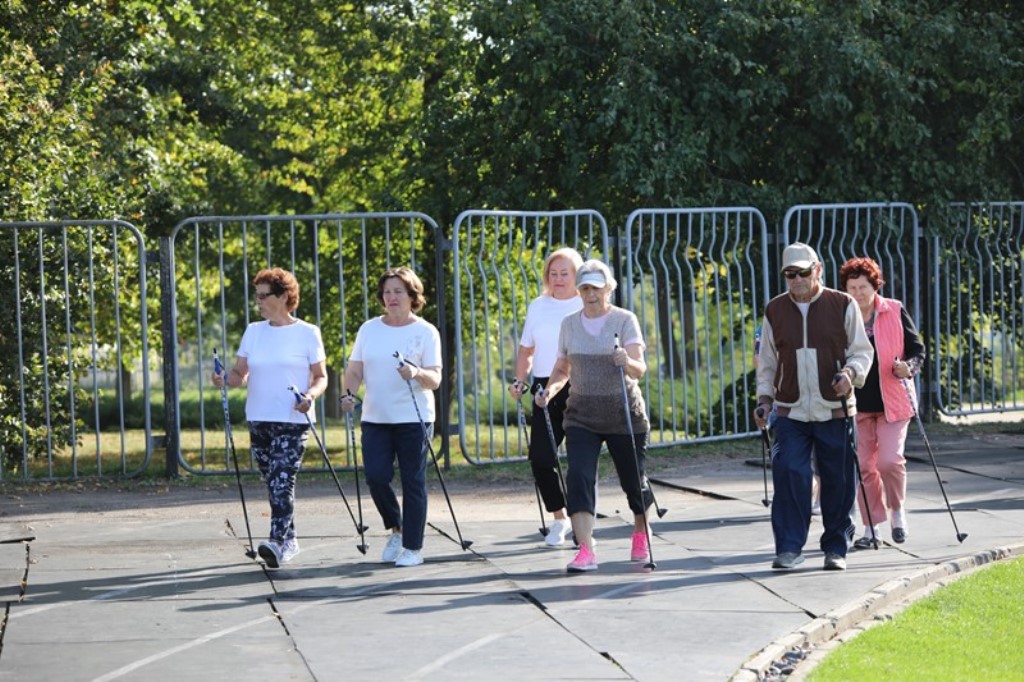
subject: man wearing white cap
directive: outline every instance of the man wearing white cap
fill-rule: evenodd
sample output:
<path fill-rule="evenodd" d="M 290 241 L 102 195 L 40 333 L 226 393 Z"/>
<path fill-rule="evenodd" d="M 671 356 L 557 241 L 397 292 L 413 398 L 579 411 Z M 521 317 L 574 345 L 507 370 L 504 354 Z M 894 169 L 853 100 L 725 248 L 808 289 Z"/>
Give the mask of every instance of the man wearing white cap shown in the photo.
<path fill-rule="evenodd" d="M 808 537 L 811 515 L 811 456 L 815 456 L 820 482 L 820 502 L 824 531 L 820 539 L 825 570 L 845 570 L 847 553 L 855 531 L 852 515 L 856 492 L 855 450 L 847 437 L 847 419 L 857 412 L 853 388 L 862 386 L 872 363 L 873 351 L 855 300 L 846 293 L 822 286 L 822 265 L 813 247 L 797 241 L 784 249 L 782 269 L 788 291 L 772 299 L 765 310 L 757 372 L 758 405 L 754 414 L 755 423 L 762 429 L 773 406 L 777 412 L 772 459 L 773 486 L 772 519 L 776 556 L 771 567 L 789 571 L 804 561 L 802 551 Z M 849 411 L 844 413 L 843 398 Z"/>

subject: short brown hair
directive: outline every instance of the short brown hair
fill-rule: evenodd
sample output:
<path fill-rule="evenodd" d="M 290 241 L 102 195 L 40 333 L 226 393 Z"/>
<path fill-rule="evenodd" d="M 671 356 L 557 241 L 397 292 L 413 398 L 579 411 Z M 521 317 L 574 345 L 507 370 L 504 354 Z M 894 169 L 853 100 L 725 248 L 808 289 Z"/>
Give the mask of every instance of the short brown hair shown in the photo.
<path fill-rule="evenodd" d="M 269 286 L 273 295 L 278 296 L 285 295 L 288 312 L 294 312 L 298 307 L 300 299 L 300 288 L 294 275 L 290 272 L 280 268 L 261 269 L 253 279 L 253 286 L 264 284 Z"/>
<path fill-rule="evenodd" d="M 384 305 L 383 291 L 386 280 L 396 278 L 402 282 L 411 299 L 411 310 L 418 313 L 424 307 L 426 302 L 423 283 L 415 272 L 409 268 L 405 266 L 386 270 L 378 279 L 377 288 L 377 298 L 380 304 Z"/>
<path fill-rule="evenodd" d="M 885 283 L 880 266 L 876 261 L 868 257 L 856 257 L 848 260 L 840 267 L 839 274 L 839 290 L 846 291 L 847 280 L 861 277 L 865 277 L 875 290 L 879 291 Z"/>

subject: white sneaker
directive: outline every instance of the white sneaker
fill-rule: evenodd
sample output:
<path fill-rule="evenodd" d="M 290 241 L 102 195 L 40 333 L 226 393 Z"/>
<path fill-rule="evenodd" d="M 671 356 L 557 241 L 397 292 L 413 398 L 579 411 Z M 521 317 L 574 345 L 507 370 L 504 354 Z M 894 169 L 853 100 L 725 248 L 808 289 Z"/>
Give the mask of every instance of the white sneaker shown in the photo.
<path fill-rule="evenodd" d="M 572 531 L 571 522 L 567 519 L 555 519 L 549 528 L 549 532 L 545 538 L 545 543 L 549 546 L 559 546 L 565 543 L 566 538 Z"/>
<path fill-rule="evenodd" d="M 301 552 L 297 538 L 288 538 L 281 546 L 281 555 L 280 562 L 283 563 L 288 562 Z"/>
<path fill-rule="evenodd" d="M 260 543 L 257 550 L 258 555 L 263 559 L 267 567 L 273 569 L 279 568 L 282 556 L 281 548 L 275 540 L 265 540 Z"/>
<path fill-rule="evenodd" d="M 395 566 L 400 567 L 408 567 L 417 566 L 423 563 L 424 561 L 420 551 L 402 548 L 401 552 L 395 561 Z"/>
<path fill-rule="evenodd" d="M 387 563 L 392 563 L 396 561 L 402 549 L 402 535 L 399 533 L 393 533 L 389 538 L 382 553 L 381 561 Z"/>

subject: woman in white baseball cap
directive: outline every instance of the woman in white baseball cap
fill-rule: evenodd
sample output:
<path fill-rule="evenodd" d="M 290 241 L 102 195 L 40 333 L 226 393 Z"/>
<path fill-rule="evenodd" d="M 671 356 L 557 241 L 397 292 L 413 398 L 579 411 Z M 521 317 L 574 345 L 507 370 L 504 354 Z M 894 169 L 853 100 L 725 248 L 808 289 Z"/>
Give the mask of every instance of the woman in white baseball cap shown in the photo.
<path fill-rule="evenodd" d="M 645 346 L 638 321 L 635 314 L 611 304 L 611 296 L 617 285 L 607 265 L 599 260 L 588 260 L 577 270 L 576 286 L 583 301 L 583 310 L 563 318 L 558 345 L 558 357 L 545 390 L 536 395 L 535 403 L 542 408 L 571 381 L 564 419 L 568 455 L 567 508 L 579 547 L 577 555 L 566 567 L 569 572 L 593 571 L 599 568 L 592 539 L 596 511 L 595 487 L 601 446 L 607 446 L 634 518 L 630 560 L 648 562 L 650 555 L 649 534 L 646 511 L 654 501 L 644 473 L 644 460 L 650 426 L 638 381 L 646 373 Z M 623 388 L 628 399 L 628 411 L 623 404 Z"/>

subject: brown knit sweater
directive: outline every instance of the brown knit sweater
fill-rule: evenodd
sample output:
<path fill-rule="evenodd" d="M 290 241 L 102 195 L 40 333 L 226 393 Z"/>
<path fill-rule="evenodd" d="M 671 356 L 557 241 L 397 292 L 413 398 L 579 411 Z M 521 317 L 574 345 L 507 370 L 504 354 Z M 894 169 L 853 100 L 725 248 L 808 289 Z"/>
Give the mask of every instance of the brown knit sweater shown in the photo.
<path fill-rule="evenodd" d="M 567 358 L 570 366 L 570 390 L 564 420 L 565 427 L 579 427 L 601 434 L 629 434 L 623 403 L 622 378 L 624 372 L 612 362 L 616 333 L 623 344 L 642 337 L 636 315 L 626 310 L 613 306 L 598 336 L 593 336 L 584 329 L 580 313 L 573 313 L 563 319 L 559 339 L 559 354 Z M 644 400 L 637 381 L 625 374 L 626 390 L 629 400 L 631 419 L 634 433 L 647 433 L 650 427 Z"/>

